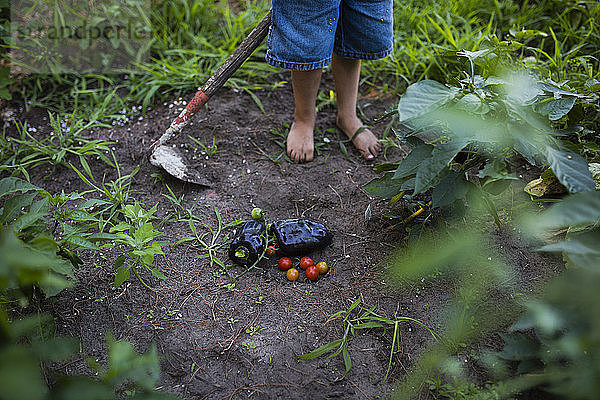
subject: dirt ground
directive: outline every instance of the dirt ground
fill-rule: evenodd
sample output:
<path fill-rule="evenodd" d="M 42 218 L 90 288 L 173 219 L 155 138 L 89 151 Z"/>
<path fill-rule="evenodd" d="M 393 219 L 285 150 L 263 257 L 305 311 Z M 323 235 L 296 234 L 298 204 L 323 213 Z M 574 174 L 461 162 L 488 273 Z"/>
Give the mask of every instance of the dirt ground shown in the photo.
<path fill-rule="evenodd" d="M 133 278 L 117 289 L 113 289 L 115 252 L 109 251 L 84 255 L 85 264 L 76 271 L 78 284 L 49 301 L 48 308 L 55 317 L 60 333 L 81 338 L 82 356 L 60 367 L 69 374 L 89 372 L 84 360 L 88 355 L 102 362 L 106 360 L 105 334 L 110 331 L 116 338 L 130 340 L 140 352 L 155 344 L 162 358 L 161 389 L 188 399 L 275 398 L 321 398 L 367 399 L 386 398 L 393 394 L 393 382 L 401 378 L 426 344 L 433 340 L 425 329 L 406 323 L 401 324 L 402 351 L 394 357 L 390 379 L 384 383 L 392 337 L 390 330 L 370 330 L 351 338 L 349 350 L 353 365 L 349 374 L 343 379 L 344 364 L 340 357 L 298 361 L 297 357 L 342 336 L 342 320 L 328 318 L 358 299 L 384 316 L 407 315 L 435 328 L 438 309 L 449 299 L 452 289 L 441 285 L 414 286 L 400 291 L 388 285 L 385 274 L 389 256 L 402 244 L 404 231 L 389 228 L 395 223 L 384 216 L 392 209 L 385 201 L 368 195 L 361 186 L 376 176 L 372 167 L 386 161 L 383 157 L 368 163 L 348 144 L 348 159 L 339 148 L 341 133 L 333 131 L 336 116 L 331 108 L 320 112 L 317 123 L 320 152 L 312 163 L 300 164 L 272 160 L 282 152 L 275 140 L 283 140 L 273 132 L 285 132 L 283 125 L 291 121 L 293 98 L 289 84 L 272 91 L 256 92 L 265 109 L 264 115 L 248 94 L 227 89 L 218 92 L 180 138 L 172 142 L 193 153 L 188 133 L 208 145 L 214 136 L 218 152 L 207 159 L 201 155 L 196 162 L 213 185 L 208 188 L 176 181 L 148 163 L 146 150 L 151 142 L 164 132 L 186 99 L 173 99 L 128 124 L 94 132 L 91 136 L 115 141 L 114 149 L 124 174 L 141 165 L 132 187 L 136 197 L 148 207 L 158 203 L 157 217 L 164 218 L 172 208 L 166 185 L 209 226 L 216 227 L 215 207 L 225 223 L 248 218 L 251 208 L 260 206 L 271 220 L 303 216 L 326 224 L 336 235 L 330 247 L 310 255 L 316 260 L 325 260 L 332 270 L 314 283 L 302 278 L 293 283 L 287 281 L 273 258 L 236 280 L 230 278 L 244 272 L 242 267 L 232 265 L 223 252 L 219 256 L 229 267 L 225 270 L 201 256 L 205 254 L 195 243 L 175 244 L 178 240 L 191 234 L 186 223 L 171 220 L 159 228 L 168 244 L 154 263 L 169 279 L 160 281 L 144 271 L 143 278 L 158 290 L 154 294 Z M 497 239 L 515 265 L 525 288 L 543 280 L 560 268 L 556 259 L 529 251 L 517 237 L 505 232 Z M 49 191 L 82 191 L 89 188 L 71 171 L 61 167 L 34 172 L 31 179 Z M 359 103 L 367 118 L 382 116 L 397 100 L 392 97 L 362 96 Z M 98 161 L 90 163 L 97 178 L 115 178 L 114 171 Z M 45 111 L 35 110 L 21 117 L 43 128 Z M 387 160 L 399 160 L 403 154 L 398 149 L 387 153 Z M 396 204 L 392 211 L 408 216 L 411 212 Z M 386 124 L 375 124 L 374 132 L 380 136 Z M 370 206 L 372 219 L 365 222 L 365 210 Z"/>

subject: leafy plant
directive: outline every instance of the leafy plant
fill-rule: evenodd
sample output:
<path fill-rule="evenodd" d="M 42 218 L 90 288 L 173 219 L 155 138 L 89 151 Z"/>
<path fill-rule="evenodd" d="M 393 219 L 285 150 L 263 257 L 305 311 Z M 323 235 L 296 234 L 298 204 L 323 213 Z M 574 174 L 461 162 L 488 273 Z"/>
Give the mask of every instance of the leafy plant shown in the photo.
<path fill-rule="evenodd" d="M 475 399 L 482 400 L 497 400 L 500 396 L 494 391 L 494 384 L 486 384 L 483 388 L 478 386 L 464 378 L 460 377 L 460 378 L 454 376 L 450 382 L 448 382 L 439 378 L 427 380 L 425 383 L 429 385 L 428 388 L 436 399 L 461 400 Z"/>
<path fill-rule="evenodd" d="M 122 283 L 130 277 L 131 270 L 142 285 L 149 289 L 154 291 L 155 289 L 149 286 L 142 278 L 140 274 L 141 268 L 143 267 L 150 271 L 152 275 L 160 279 L 167 279 L 165 275 L 153 266 L 155 255 L 165 255 L 161 247 L 169 242 L 163 241 L 155 241 L 154 239 L 162 234 L 155 230 L 151 220 L 154 219 L 153 215 L 156 211 L 157 205 L 146 211 L 141 206 L 137 201 L 135 204 L 123 205 L 122 212 L 126 220 L 117 224 L 110 228 L 110 233 L 115 233 L 114 243 L 121 244 L 125 246 L 124 252 L 115 261 L 114 266 L 117 270 L 114 282 L 115 287 L 119 287 Z"/>
<path fill-rule="evenodd" d="M 357 298 L 347 310 L 342 310 L 334 314 L 329 318 L 328 322 L 343 317 L 343 338 L 337 339 L 319 347 L 306 354 L 298 356 L 299 359 L 313 359 L 331 353 L 328 358 L 337 356 L 341 354 L 345 368 L 345 372 L 344 376 L 350 372 L 352 364 L 350 354 L 348 350 L 349 341 L 356 331 L 363 329 L 379 329 L 388 326 L 393 326 L 394 329 L 387 370 L 385 376 L 384 381 L 386 381 L 393 362 L 394 354 L 401 352 L 399 331 L 400 323 L 404 322 L 413 323 L 426 329 L 432 336 L 436 340 L 440 339 L 436 333 L 422 322 L 414 318 L 403 316 L 396 316 L 392 319 L 382 316 L 374 312 L 376 306 L 367 309 L 367 308 L 360 306 L 361 300 Z M 355 309 L 362 312 L 357 316 L 351 318 Z"/>
<path fill-rule="evenodd" d="M 389 275 L 392 281 L 403 288 L 414 284 L 435 275 L 437 281 L 446 282 L 450 298 L 439 310 L 439 326 L 435 328 L 441 339 L 428 345 L 413 365 L 410 372 L 399 380 L 394 397 L 400 399 L 415 399 L 423 388 L 422 384 L 429 380 L 440 381 L 438 388 L 449 382 L 451 386 L 455 376 L 459 381 L 469 380 L 465 360 L 478 358 L 477 343 L 511 323 L 522 309 L 511 295 L 514 285 L 514 273 L 506 262 L 496 253 L 489 250 L 487 238 L 478 231 L 468 222 L 450 227 L 447 232 L 437 232 L 414 241 L 409 247 L 400 249 L 389 262 Z M 505 395 L 502 385 L 494 385 L 489 389 Z M 477 397 L 473 398 L 496 398 L 492 397 Z M 480 387 L 482 393 L 486 391 Z"/>
<path fill-rule="evenodd" d="M 0 305 L 0 384 L 2 388 L 1 399 L 21 400 L 68 399 L 83 397 L 96 398 L 113 398 L 126 389 L 135 390 L 136 394 L 133 398 L 146 399 L 168 399 L 174 397 L 167 394 L 156 392 L 155 387 L 159 377 L 159 364 L 156 351 L 152 346 L 146 354 L 138 355 L 129 343 L 108 338 L 108 364 L 105 368 L 90 358 L 87 363 L 99 373 L 99 379 L 89 376 L 67 376 L 53 370 L 53 384 L 49 386 L 46 379 L 48 375 L 47 365 L 71 360 L 81 348 L 77 340 L 71 337 L 55 336 L 56 329 L 53 318 L 46 314 L 28 315 L 24 309 L 32 299 L 40 300 L 42 296 L 34 296 L 39 288 L 49 297 L 72 285 L 74 280 L 73 267 L 81 262 L 73 249 L 55 238 L 48 225 L 58 227 L 59 221 L 52 218 L 58 217 L 63 223 L 76 216 L 65 204 L 69 201 L 81 199 L 78 194 L 51 196 L 37 186 L 16 177 L 7 177 L 0 180 L 0 197 L 3 201 L 0 211 L 0 293 L 3 301 Z M 12 305 L 10 315 L 5 308 L 6 302 Z M 53 213 L 51 207 L 57 207 Z"/>
<path fill-rule="evenodd" d="M 80 159 L 83 172 L 77 169 L 74 165 L 70 164 L 70 166 L 86 184 L 101 195 L 106 197 L 106 201 L 97 202 L 97 205 L 101 207 L 99 211 L 98 228 L 100 232 L 104 232 L 108 223 L 117 219 L 117 215 L 122 211 L 124 206 L 129 205 L 133 199 L 131 192 L 131 185 L 134 177 L 140 169 L 139 165 L 126 175 L 123 174 L 114 154 L 111 152 L 112 157 L 117 174 L 117 178 L 113 180 L 107 181 L 103 180 L 101 184 L 97 183 L 88 164 L 84 159 Z"/>
<path fill-rule="evenodd" d="M 400 285 L 405 285 L 427 276 L 433 271 L 440 269 L 444 275 L 452 277 L 455 298 L 443 312 L 445 324 L 440 329 L 445 340 L 431 344 L 396 390 L 396 398 L 414 398 L 421 382 L 427 379 L 434 394 L 450 398 L 476 398 L 487 399 L 510 398 L 534 389 L 553 393 L 566 398 L 584 399 L 597 397 L 600 392 L 598 385 L 598 348 L 600 344 L 597 333 L 600 321 L 593 305 L 599 301 L 597 292 L 599 256 L 597 248 L 600 219 L 600 191 L 587 191 L 570 195 L 541 213 L 526 212 L 517 227 L 539 239 L 553 242 L 541 247 L 540 251 L 562 252 L 568 267 L 567 271 L 554 278 L 544 289 L 540 296 L 522 294 L 517 297 L 510 295 L 512 284 L 510 270 L 506 261 L 488 255 L 481 245 L 488 240 L 480 235 L 468 235 L 464 226 L 453 227 L 450 236 L 440 235 L 418 241 L 400 252 L 393 261 L 390 271 Z M 488 368 L 491 384 L 477 387 L 469 380 L 461 361 L 467 357 Z M 506 344 L 501 352 L 479 347 L 478 342 L 498 332 Z M 556 240 L 557 232 L 568 231 L 564 240 Z"/>
<path fill-rule="evenodd" d="M 411 192 L 413 197 L 431 189 L 433 207 L 449 206 L 458 201 L 478 202 L 487 207 L 499 222 L 490 196 L 500 194 L 515 178 L 510 161 L 512 156 L 519 155 L 538 167 L 550 167 L 560 182 L 571 192 L 594 190 L 594 185 L 586 160 L 579 155 L 570 151 L 568 145 L 559 140 L 559 131 L 553 130 L 549 121 L 565 120 L 577 101 L 588 97 L 550 81 L 530 78 L 520 74 L 482 77 L 476 74 L 474 65 L 477 60 L 490 58 L 495 65 L 514 44 L 499 41 L 494 47 L 476 52 L 458 52 L 459 56 L 467 57 L 472 66 L 467 78 L 461 80 L 459 86 L 444 85 L 427 79 L 410 85 L 398 105 L 398 122 L 411 127 L 411 134 L 398 134 L 399 138 L 414 148 L 400 163 L 382 165 L 376 169 L 384 173 L 383 177 L 375 179 L 364 186 L 366 192 L 386 198 L 395 199 Z M 481 61 L 491 71 L 497 69 L 489 67 L 489 62 Z"/>
<path fill-rule="evenodd" d="M 33 286 L 39 286 L 47 296 L 55 295 L 63 289 L 70 286 L 74 278 L 73 267 L 81 263 L 80 259 L 70 250 L 66 244 L 62 244 L 53 237 L 53 232 L 46 227 L 46 223 L 49 216 L 49 202 L 47 198 L 35 200 L 41 189 L 27 182 L 15 177 L 8 177 L 0 180 L 0 198 L 4 198 L 0 214 L 0 280 L 3 288 L 18 289 L 30 294 Z"/>
<path fill-rule="evenodd" d="M 74 250 L 78 250 L 83 249 L 95 251 L 100 249 L 97 243 L 104 240 L 110 240 L 112 237 L 103 233 L 97 229 L 101 225 L 102 215 L 102 211 L 95 208 L 105 206 L 109 202 L 99 199 L 86 199 L 87 192 L 80 193 L 74 192 L 67 194 L 63 192 L 53 195 L 42 189 L 40 195 L 48 199 L 53 222 L 53 233 L 59 236 L 61 244 L 68 245 Z"/>
<path fill-rule="evenodd" d="M 573 194 L 529 221 L 529 228 L 538 235 L 562 229 L 571 229 L 566 240 L 542 246 L 539 251 L 563 252 L 569 268 L 564 274 L 549 283 L 540 298 L 530 298 L 525 301 L 526 311 L 522 317 L 509 327 L 509 333 L 501 336 L 505 342 L 503 350 L 492 354 L 488 362 L 493 372 L 509 370 L 513 373 L 503 380 L 510 387 L 523 389 L 537 387 L 554 394 L 573 399 L 596 398 L 600 392 L 600 361 L 599 357 L 600 339 L 597 335 L 600 319 L 593 305 L 599 302 L 597 288 L 600 283 L 600 253 L 597 245 L 600 239 L 600 191 Z M 512 365 L 517 368 L 508 369 Z"/>
<path fill-rule="evenodd" d="M 220 258 L 225 251 L 229 240 L 229 234 L 228 229 L 238 225 L 243 221 L 235 220 L 225 224 L 216 206 L 213 209 L 215 215 L 216 227 L 206 223 L 204 218 L 194 214 L 196 203 L 191 207 L 185 207 L 183 204 L 183 196 L 179 200 L 167 184 L 169 194 L 163 195 L 170 201 L 179 221 L 187 223 L 192 236 L 186 236 L 179 239 L 176 244 L 187 243 L 196 246 L 200 253 L 196 258 L 208 258 L 211 268 L 215 263 L 223 270 L 227 269 L 225 264 Z"/>
<path fill-rule="evenodd" d="M 130 343 L 123 341 L 116 341 L 107 335 L 108 358 L 107 366 L 103 367 L 91 357 L 87 359 L 88 363 L 98 374 L 98 378 L 81 375 L 68 376 L 55 372 L 53 385 L 49 386 L 45 380 L 46 376 L 45 364 L 68 361 L 76 355 L 80 346 L 77 339 L 64 336 L 54 336 L 51 332 L 55 331 L 52 318 L 45 314 L 24 317 L 18 320 L 11 321 L 3 307 L 0 307 L 0 331 L 2 339 L 0 343 L 0 382 L 3 388 L 1 397 L 5 399 L 18 400 L 40 400 L 51 399 L 64 400 L 81 397 L 110 399 L 115 398 L 127 390 L 136 394 L 127 398 L 142 399 L 175 399 L 176 397 L 166 393 L 156 392 L 156 386 L 160 373 L 159 361 L 154 345 L 145 354 L 138 354 Z"/>

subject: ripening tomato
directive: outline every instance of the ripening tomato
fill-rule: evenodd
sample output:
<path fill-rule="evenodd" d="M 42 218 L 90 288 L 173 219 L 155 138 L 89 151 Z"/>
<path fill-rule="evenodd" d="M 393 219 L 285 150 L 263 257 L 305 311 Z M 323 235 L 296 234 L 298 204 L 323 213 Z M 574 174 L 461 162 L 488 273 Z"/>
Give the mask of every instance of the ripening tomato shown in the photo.
<path fill-rule="evenodd" d="M 295 281 L 297 280 L 299 276 L 299 272 L 298 270 L 294 268 L 287 269 L 286 276 L 289 281 Z"/>
<path fill-rule="evenodd" d="M 312 281 L 314 281 L 318 278 L 319 274 L 319 271 L 317 267 L 313 265 L 310 266 L 306 268 L 305 274 L 308 279 Z"/>
<path fill-rule="evenodd" d="M 264 217 L 262 209 L 258 208 L 254 208 L 251 212 L 251 217 L 255 220 L 260 220 L 264 219 Z"/>
<path fill-rule="evenodd" d="M 269 256 L 274 255 L 276 251 L 274 247 L 272 246 L 268 246 L 265 251 L 265 254 Z"/>
<path fill-rule="evenodd" d="M 279 259 L 278 264 L 279 269 L 283 271 L 289 270 L 292 266 L 293 265 L 292 260 L 288 257 L 283 257 Z"/>
<path fill-rule="evenodd" d="M 314 264 L 312 259 L 309 257 L 305 257 L 307 256 L 300 258 L 300 262 L 299 265 L 301 269 L 305 270 L 310 266 Z"/>
<path fill-rule="evenodd" d="M 319 270 L 319 274 L 322 275 L 326 274 L 328 272 L 329 268 L 326 262 L 325 261 L 321 261 L 316 264 L 317 269 Z"/>

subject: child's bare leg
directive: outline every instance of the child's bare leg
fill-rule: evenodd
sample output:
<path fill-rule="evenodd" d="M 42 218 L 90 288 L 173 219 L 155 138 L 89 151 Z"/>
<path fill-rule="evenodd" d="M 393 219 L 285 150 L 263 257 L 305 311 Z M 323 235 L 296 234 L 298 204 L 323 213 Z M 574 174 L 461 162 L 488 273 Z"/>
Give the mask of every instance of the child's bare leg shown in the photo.
<path fill-rule="evenodd" d="M 312 160 L 314 151 L 313 133 L 316 116 L 316 99 L 322 73 L 321 69 L 305 71 L 292 71 L 292 81 L 295 103 L 294 121 L 290 129 L 287 139 L 287 153 L 294 162 L 307 162 Z"/>
<path fill-rule="evenodd" d="M 347 59 L 334 54 L 332 62 L 332 70 L 337 98 L 337 104 L 338 108 L 337 117 L 337 125 L 350 139 L 363 125 L 356 113 L 357 98 L 361 64 L 361 60 Z M 361 153 L 365 159 L 372 159 L 377 156 L 382 146 L 380 142 L 370 130 L 364 128 L 353 140 L 353 144 Z"/>

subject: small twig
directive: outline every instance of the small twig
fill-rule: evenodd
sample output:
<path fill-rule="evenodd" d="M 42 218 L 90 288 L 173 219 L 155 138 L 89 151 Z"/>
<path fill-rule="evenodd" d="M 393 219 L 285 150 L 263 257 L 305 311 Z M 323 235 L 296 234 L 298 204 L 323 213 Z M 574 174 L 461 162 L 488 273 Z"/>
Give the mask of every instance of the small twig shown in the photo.
<path fill-rule="evenodd" d="M 353 382 L 348 378 L 346 376 L 346 380 L 360 392 L 366 399 L 371 400 L 371 399 L 365 392 L 360 389 L 360 387 Z"/>
<path fill-rule="evenodd" d="M 341 197 L 337 191 L 330 185 L 328 185 L 332 190 L 338 197 L 340 201 L 340 206 L 343 207 L 343 202 Z"/>
<path fill-rule="evenodd" d="M 280 162 L 275 161 L 274 157 L 271 156 L 267 153 L 261 148 L 251 139 L 249 139 L 249 140 L 254 147 L 256 147 L 259 152 L 260 153 L 266 158 L 275 164 L 281 169 L 282 167 Z"/>
<path fill-rule="evenodd" d="M 252 390 L 259 393 L 263 393 L 261 390 L 251 386 L 243 386 L 245 387 L 240 387 L 234 390 L 228 398 L 230 400 L 239 392 L 245 390 Z"/>

